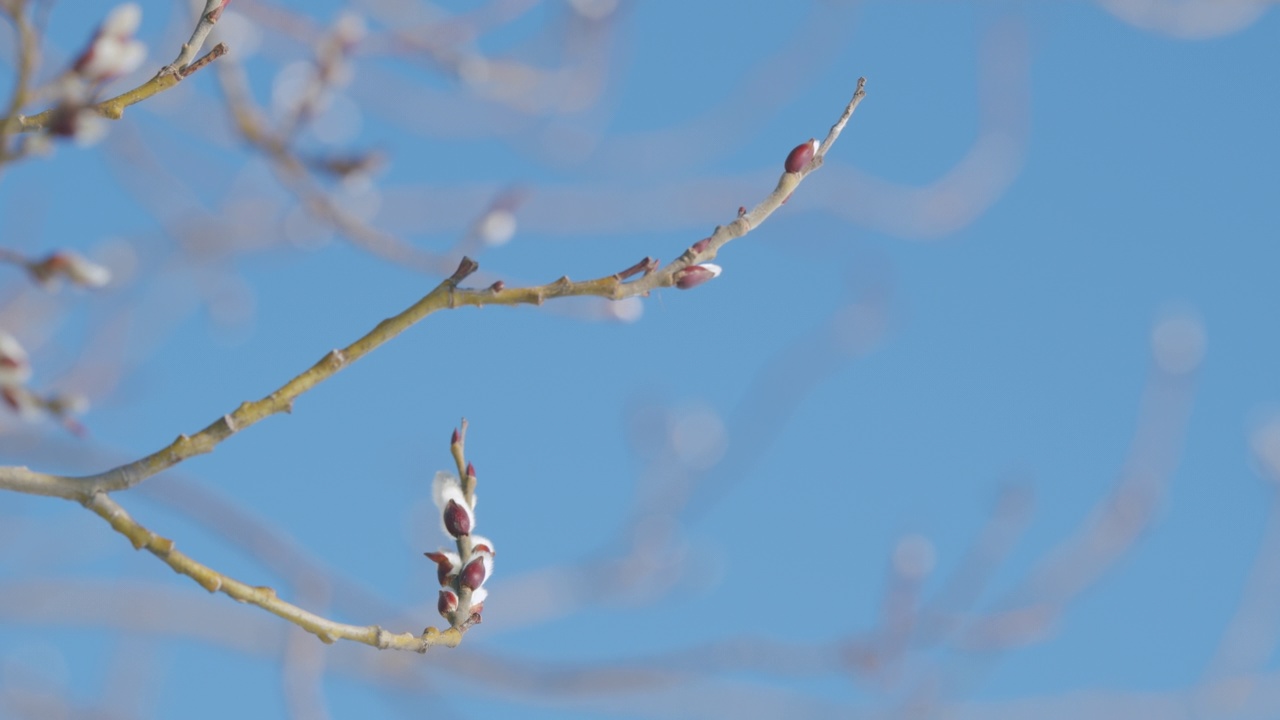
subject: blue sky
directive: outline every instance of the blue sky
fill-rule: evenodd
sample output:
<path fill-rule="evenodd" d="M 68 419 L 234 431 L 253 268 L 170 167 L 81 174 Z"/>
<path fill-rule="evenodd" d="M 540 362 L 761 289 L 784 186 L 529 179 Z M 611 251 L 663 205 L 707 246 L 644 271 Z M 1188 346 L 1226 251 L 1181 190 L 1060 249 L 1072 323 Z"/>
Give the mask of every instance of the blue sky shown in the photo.
<path fill-rule="evenodd" d="M 608 275 L 649 254 L 667 260 L 767 194 L 792 146 L 826 132 L 862 74 L 869 94 L 823 167 L 765 224 L 720 252 L 723 276 L 692 290 L 655 293 L 634 324 L 583 319 L 594 305 L 466 309 L 435 315 L 300 399 L 291 415 L 272 418 L 118 499 L 137 519 L 225 573 L 299 597 L 266 556 L 201 523 L 213 492 L 283 533 L 337 580 L 329 612 L 341 621 L 414 630 L 433 623 L 434 570 L 419 554 L 444 543 L 430 505 L 430 477 L 449 464 L 447 436 L 464 415 L 480 480 L 479 528 L 500 547 L 485 620 L 459 650 L 390 659 L 362 646 L 325 648 L 321 692 L 333 717 L 512 717 L 724 717 L 896 713 L 915 700 L 968 717 L 1123 717 L 1122 701 L 1186 707 L 1216 679 L 1275 671 L 1269 639 L 1280 621 L 1260 592 L 1244 593 L 1275 501 L 1249 443 L 1280 403 L 1279 285 L 1280 249 L 1280 13 L 1263 10 L 1255 20 L 1189 38 L 1129 21 L 1120 2 L 1098 3 L 623 3 L 598 46 L 560 36 L 570 6 L 542 3 L 475 49 L 544 67 L 577 50 L 592 55 L 602 94 L 580 108 L 569 94 L 535 98 L 565 111 L 547 117 L 476 99 L 429 67 L 361 56 L 343 96 L 361 109 L 358 130 L 337 147 L 385 151 L 373 223 L 424 249 L 446 251 L 502 189 L 523 188 L 514 240 L 478 256 L 484 270 L 511 283 Z M 83 441 L 50 424 L 2 426 L 0 461 L 56 471 L 95 471 L 143 454 L 270 390 L 427 292 L 439 279 L 386 262 L 337 239 L 286 243 L 297 203 L 228 130 L 211 73 L 129 112 L 104 143 L 10 166 L 0 178 L 0 237 L 28 254 L 68 246 L 113 262 L 112 248 L 135 247 L 140 275 L 95 293 L 64 291 L 38 322 L 18 271 L 5 272 L 3 321 L 33 349 L 34 387 L 82 389 L 93 401 Z M 78 704 L 158 717 L 287 716 L 293 667 L 276 646 L 285 624 L 179 578 L 74 505 L 5 494 L 0 549 L 0 656 L 10 692 L 29 674 Z M 963 620 L 971 628 L 935 645 L 915 634 L 901 663 L 874 675 L 841 668 L 835 646 L 880 636 L 894 555 L 930 547 L 934 568 L 919 584 L 925 606 L 946 593 L 1004 492 L 1024 500 L 1006 521 L 1021 528 Z M 1051 600 L 1072 574 L 1053 561 L 1120 483 L 1150 516 L 1133 543 L 1058 611 Z M 964 644 L 1002 610 L 1030 608 L 1049 620 L 1002 652 Z M 1251 599 L 1263 603 L 1244 634 L 1263 639 L 1260 660 L 1213 660 L 1231 620 Z M 244 58 L 259 103 L 301 47 L 279 40 Z M 65 59 L 110 5 L 89 14 L 53 7 L 49 40 Z M 594 562 L 626 555 L 638 536 L 653 574 L 620 590 Z M 141 36 L 162 63 L 179 43 L 179 22 L 146 5 Z M 1203 362 L 1169 375 L 1153 356 L 1153 334 L 1174 352 L 1203 338 Z M 1208 704 L 1208 716 L 1269 717 L 1278 712 L 1260 690 L 1232 713 Z M 602 691 L 577 671 L 616 668 L 637 690 Z M 123 632 L 136 615 L 170 617 L 178 635 Z M 99 350 L 125 372 L 110 391 L 90 369 Z M 643 683 L 656 668 L 678 673 L 679 682 Z M 338 8 L 308 4 L 308 15 L 329 23 Z M 203 637 L 258 638 L 265 651 Z M 133 597 L 157 599 L 164 611 L 140 612 Z M 94 334 L 131 307 L 121 331 Z M 349 585 L 380 602 L 345 602 Z M 325 149 L 313 132 L 301 147 Z"/>

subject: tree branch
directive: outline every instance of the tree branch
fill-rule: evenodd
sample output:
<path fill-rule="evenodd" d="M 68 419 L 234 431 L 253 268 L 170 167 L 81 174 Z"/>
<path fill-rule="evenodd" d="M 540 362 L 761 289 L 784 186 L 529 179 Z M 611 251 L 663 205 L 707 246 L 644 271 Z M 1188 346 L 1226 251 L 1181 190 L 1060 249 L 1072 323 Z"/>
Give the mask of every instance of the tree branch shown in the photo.
<path fill-rule="evenodd" d="M 228 52 L 227 46 L 220 43 L 204 56 L 189 66 L 178 71 L 166 73 L 162 71 L 142 85 L 94 105 L 90 108 L 103 117 L 114 120 L 122 119 L 125 108 L 148 99 L 175 86 L 194 71 L 199 69 Z M 29 116 L 16 115 L 11 122 L 16 123 L 15 128 L 16 132 L 31 132 L 45 129 L 54 118 L 57 108 L 51 108 L 37 114 Z"/>
<path fill-rule="evenodd" d="M 740 209 L 738 217 L 728 225 L 718 226 L 710 237 L 693 245 L 674 261 L 658 269 L 656 260 L 647 259 L 636 265 L 646 271 L 637 279 L 627 282 L 631 269 L 591 280 L 574 282 L 565 277 L 544 285 L 509 289 L 498 285 L 482 289 L 464 289 L 457 286 L 480 267 L 476 262 L 464 257 L 454 274 L 404 311 L 379 323 L 370 332 L 341 350 L 332 350 L 308 369 L 272 393 L 256 401 L 247 401 L 195 434 L 181 435 L 167 446 L 138 460 L 95 475 L 72 477 L 36 472 L 23 467 L 0 467 L 0 488 L 24 493 L 60 497 L 85 503 L 99 493 L 125 490 L 190 457 L 208 453 L 226 438 L 272 415 L 292 410 L 293 400 L 436 311 L 464 306 L 541 304 L 548 299 L 577 296 L 597 296 L 615 301 L 648 294 L 654 289 L 676 285 L 679 273 L 690 266 L 715 258 L 721 246 L 752 231 L 780 207 L 807 175 L 821 166 L 818 161 L 838 137 L 849 117 L 865 95 L 864 80 L 860 78 L 853 98 L 810 163 L 797 172 L 783 172 L 774 190 L 751 210 Z"/>
<path fill-rule="evenodd" d="M 106 494 L 100 492 L 92 495 L 85 503 L 87 507 L 108 522 L 112 528 L 129 539 L 135 549 L 145 549 L 167 564 L 177 573 L 188 576 L 210 592 L 221 592 L 236 600 L 258 606 L 310 632 L 327 644 L 343 639 L 366 644 L 379 649 L 409 650 L 421 653 L 434 646 L 456 647 L 461 641 L 464 628 L 452 628 L 442 631 L 429 626 L 419 636 L 408 632 L 391 633 L 376 625 L 358 626 L 335 622 L 280 599 L 273 588 L 265 586 L 251 586 L 204 565 L 175 549 L 173 541 L 153 533 L 132 519 L 126 511 Z"/>
<path fill-rule="evenodd" d="M 465 305 L 540 304 L 550 298 L 592 295 L 616 301 L 649 293 L 659 287 L 692 287 L 698 283 L 681 282 L 682 273 L 698 263 L 712 259 L 723 245 L 750 232 L 782 205 L 807 174 L 820 167 L 822 155 L 834 143 L 864 94 L 864 79 L 859 79 L 855 94 L 822 145 L 813 149 L 807 162 L 793 162 L 794 150 L 774 190 L 750 211 L 740 207 L 736 219 L 695 244 L 665 267 L 649 257 L 621 271 L 589 281 L 573 282 L 566 277 L 541 286 L 507 289 L 499 282 L 481 290 L 458 287 L 480 267 L 474 260 L 464 256 L 454 273 L 408 309 L 379 323 L 371 331 L 341 350 L 333 350 L 309 368 L 266 397 L 245 403 L 192 436 L 183 434 L 163 449 L 143 458 L 96 475 L 72 477 L 35 472 L 23 467 L 0 467 L 0 489 L 77 500 L 104 519 L 138 549 L 144 548 L 181 574 L 189 576 L 210 592 L 222 592 L 237 600 L 254 604 L 308 631 L 328 644 L 342 638 L 384 649 L 424 651 L 433 645 L 457 646 L 466 630 L 481 619 L 479 612 L 471 613 L 471 585 L 459 584 L 454 626 L 442 632 L 430 626 L 420 635 L 390 633 L 377 626 L 355 626 L 335 622 L 280 599 L 271 587 L 247 585 L 196 561 L 175 549 L 172 541 L 155 534 L 132 519 L 107 493 L 129 488 L 190 457 L 210 452 L 229 436 L 281 411 L 291 411 L 294 399 L 436 311 Z M 466 502 L 474 507 L 475 476 L 471 465 L 465 462 L 465 422 L 450 444 Z M 451 533 L 458 537 L 459 559 L 465 564 L 472 556 L 469 528 Z M 180 72 L 158 74 L 153 83 L 169 78 L 175 84 Z M 702 281 L 712 275 L 704 265 Z"/>

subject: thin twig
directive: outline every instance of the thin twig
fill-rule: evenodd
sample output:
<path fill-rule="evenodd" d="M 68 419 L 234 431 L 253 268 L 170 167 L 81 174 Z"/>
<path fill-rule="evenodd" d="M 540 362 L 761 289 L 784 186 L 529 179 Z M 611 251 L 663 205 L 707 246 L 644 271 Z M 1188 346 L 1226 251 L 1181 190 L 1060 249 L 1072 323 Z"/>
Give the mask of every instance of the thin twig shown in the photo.
<path fill-rule="evenodd" d="M 136 549 L 146 549 L 177 572 L 191 578 L 210 592 L 221 592 L 236 600 L 258 606 L 310 632 L 327 644 L 343 639 L 365 644 L 381 649 L 392 649 L 424 652 L 432 646 L 456 647 L 462 639 L 462 631 L 454 628 L 441 631 L 433 627 L 426 628 L 419 636 L 409 633 L 391 633 L 378 626 L 358 626 L 335 622 L 280 599 L 273 588 L 262 586 L 251 586 L 212 569 L 175 549 L 173 542 L 152 532 L 133 520 L 121 506 L 104 493 L 95 493 L 85 502 L 86 506 L 105 520 L 118 532 L 127 537 Z"/>
<path fill-rule="evenodd" d="M 181 68 L 177 73 L 184 79 L 188 77 L 222 56 L 228 52 L 228 47 L 223 43 L 218 43 L 206 54 L 194 62 Z"/>
<path fill-rule="evenodd" d="M 206 0 L 205 6 L 201 13 L 196 26 L 189 40 L 181 48 L 179 54 L 173 62 L 163 68 L 157 75 L 171 75 L 176 74 L 184 78 L 199 68 L 190 66 L 207 64 L 210 59 L 208 55 L 192 64 L 192 62 L 219 19 L 228 0 Z"/>

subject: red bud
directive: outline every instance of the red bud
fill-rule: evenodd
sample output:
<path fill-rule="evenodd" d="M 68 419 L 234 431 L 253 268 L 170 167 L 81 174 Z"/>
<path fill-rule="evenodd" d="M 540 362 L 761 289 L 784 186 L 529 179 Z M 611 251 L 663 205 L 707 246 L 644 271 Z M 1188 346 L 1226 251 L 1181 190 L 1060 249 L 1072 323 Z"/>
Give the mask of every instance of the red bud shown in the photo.
<path fill-rule="evenodd" d="M 811 138 L 808 142 L 799 145 L 792 150 L 787 157 L 785 163 L 785 168 L 786 172 L 793 173 L 799 172 L 809 164 L 817 150 L 818 144 L 816 140 Z"/>
<path fill-rule="evenodd" d="M 472 516 L 470 510 L 454 500 L 450 500 L 443 513 L 445 527 L 448 533 L 455 538 L 468 535 L 472 528 Z"/>
<path fill-rule="evenodd" d="M 437 608 L 439 613 L 447 619 L 458 607 L 458 595 L 452 590 L 447 588 L 441 590 L 439 594 Z"/>
<path fill-rule="evenodd" d="M 450 557 L 445 552 L 429 552 L 423 554 L 437 564 L 438 582 L 442 585 L 446 584 L 449 575 L 456 570 Z"/>
<path fill-rule="evenodd" d="M 466 475 L 473 478 L 476 477 L 476 472 L 474 466 L 471 462 L 468 462 L 466 469 Z"/>
<path fill-rule="evenodd" d="M 455 428 L 453 431 L 451 441 L 451 445 L 457 445 L 460 441 L 460 435 L 459 430 Z"/>
<path fill-rule="evenodd" d="M 459 577 L 460 584 L 473 590 L 478 589 L 484 582 L 486 578 L 486 569 L 483 557 L 476 557 L 469 562 L 463 569 Z"/>
<path fill-rule="evenodd" d="M 676 277 L 676 287 L 680 289 L 690 289 L 718 276 L 721 272 L 721 268 L 717 265 L 709 263 L 690 266 L 680 271 Z"/>
<path fill-rule="evenodd" d="M 705 251 L 709 246 L 712 238 L 708 237 L 698 241 L 691 246 L 692 252 L 699 254 Z"/>

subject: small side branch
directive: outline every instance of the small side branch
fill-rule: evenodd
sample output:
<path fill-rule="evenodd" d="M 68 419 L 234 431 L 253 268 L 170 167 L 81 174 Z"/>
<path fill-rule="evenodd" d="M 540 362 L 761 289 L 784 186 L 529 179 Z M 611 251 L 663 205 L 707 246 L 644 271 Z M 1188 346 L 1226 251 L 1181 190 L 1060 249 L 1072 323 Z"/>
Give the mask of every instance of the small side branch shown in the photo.
<path fill-rule="evenodd" d="M 211 52 L 193 63 L 192 60 L 196 55 L 220 18 L 224 8 L 229 0 L 206 0 L 205 6 L 201 12 L 199 19 L 188 42 L 184 44 L 175 60 L 160 71 L 159 75 L 177 74 L 184 78 L 223 53 L 215 54 Z"/>
<path fill-rule="evenodd" d="M 135 549 L 144 549 L 163 561 L 177 573 L 188 576 L 210 592 L 221 592 L 238 601 L 256 605 L 310 632 L 327 645 L 341 639 L 362 643 L 380 649 L 406 650 L 422 653 L 435 646 L 456 647 L 462 639 L 463 630 L 459 628 L 440 630 L 430 626 L 418 635 L 409 632 L 391 633 L 376 625 L 359 626 L 340 623 L 318 615 L 279 598 L 274 589 L 266 586 L 252 586 L 223 574 L 176 550 L 173 542 L 152 532 L 138 523 L 117 503 L 104 493 L 95 493 L 84 503 L 88 508 L 108 522 L 112 528 L 129 539 Z"/>

